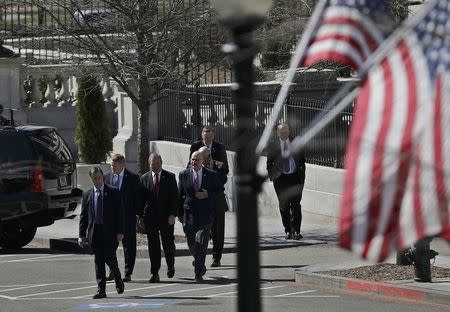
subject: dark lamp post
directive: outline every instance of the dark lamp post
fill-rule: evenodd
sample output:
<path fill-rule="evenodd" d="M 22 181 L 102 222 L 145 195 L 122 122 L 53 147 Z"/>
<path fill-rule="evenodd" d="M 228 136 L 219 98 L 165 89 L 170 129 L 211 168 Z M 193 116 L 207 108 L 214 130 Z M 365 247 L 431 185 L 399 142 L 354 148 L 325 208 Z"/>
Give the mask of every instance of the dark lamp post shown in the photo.
<path fill-rule="evenodd" d="M 233 42 L 224 46 L 224 51 L 232 55 L 235 81 L 233 87 L 233 101 L 236 106 L 236 132 L 235 137 L 237 144 L 235 175 L 236 179 L 237 200 L 238 258 L 238 312 L 261 312 L 260 292 L 258 230 L 258 219 L 257 198 L 263 179 L 256 172 L 257 157 L 255 152 L 258 138 L 256 134 L 255 123 L 256 104 L 255 100 L 253 60 L 259 49 L 252 39 L 252 31 L 264 22 L 266 14 L 272 4 L 272 0 L 212 0 L 212 4 L 216 9 L 219 21 L 229 28 L 232 34 Z"/>

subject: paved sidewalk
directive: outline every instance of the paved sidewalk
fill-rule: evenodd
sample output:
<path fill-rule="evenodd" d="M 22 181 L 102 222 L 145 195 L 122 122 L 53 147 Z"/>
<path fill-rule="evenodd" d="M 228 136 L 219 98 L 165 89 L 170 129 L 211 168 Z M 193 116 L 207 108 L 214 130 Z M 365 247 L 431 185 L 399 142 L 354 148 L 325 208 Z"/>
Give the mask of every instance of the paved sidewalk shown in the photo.
<path fill-rule="evenodd" d="M 411 280 L 403 281 L 379 282 L 351 279 L 323 274 L 319 272 L 330 270 L 354 268 L 371 264 L 352 256 L 343 259 L 336 256 L 337 225 L 310 216 L 305 214 L 302 224 L 302 232 L 304 239 L 298 241 L 292 240 L 285 240 L 280 217 L 276 216 L 270 217 L 259 217 L 260 250 L 276 249 L 310 245 L 322 245 L 330 251 L 326 259 L 321 259 L 315 264 L 305 266 L 293 272 L 297 284 L 306 284 L 310 287 L 326 288 L 337 290 L 368 293 L 372 295 L 388 296 L 392 297 L 440 304 L 450 309 L 450 278 L 444 279 L 434 279 L 432 283 L 418 283 Z M 79 218 L 71 220 L 60 220 L 51 226 L 39 228 L 33 244 L 39 246 L 74 252 L 79 251 L 76 241 Z M 226 212 L 225 252 L 236 252 L 237 248 L 236 229 L 236 213 Z M 436 259 L 435 266 L 450 268 L 450 246 L 442 240 L 435 239 L 432 243 L 432 248 L 440 253 Z M 176 243 L 177 256 L 189 255 L 186 243 Z M 148 257 L 148 252 L 146 246 L 139 246 L 137 257 Z M 178 221 L 175 226 L 175 235 L 184 235 L 181 225 Z M 387 262 L 395 264 L 395 257 L 391 257 Z"/>
<path fill-rule="evenodd" d="M 333 225 L 316 224 L 305 222 L 302 228 L 302 232 L 305 238 L 299 241 L 293 240 L 285 240 L 280 217 L 276 216 L 272 217 L 261 217 L 259 221 L 260 245 L 261 250 L 285 248 L 317 244 L 324 244 L 328 242 L 334 242 L 336 239 L 336 231 Z M 70 252 L 81 252 L 76 243 L 78 232 L 79 216 L 71 220 L 67 219 L 56 221 L 53 225 L 45 227 L 38 228 L 36 236 L 33 242 L 34 245 Z M 237 248 L 237 234 L 236 223 L 237 225 L 236 213 L 230 212 L 226 212 L 226 227 L 225 232 L 224 253 L 236 252 Z M 181 256 L 188 255 L 189 251 L 186 243 L 176 243 L 176 255 Z M 148 251 L 146 246 L 138 246 L 137 257 L 148 257 Z M 176 221 L 175 226 L 175 235 L 185 236 L 180 223 Z"/>

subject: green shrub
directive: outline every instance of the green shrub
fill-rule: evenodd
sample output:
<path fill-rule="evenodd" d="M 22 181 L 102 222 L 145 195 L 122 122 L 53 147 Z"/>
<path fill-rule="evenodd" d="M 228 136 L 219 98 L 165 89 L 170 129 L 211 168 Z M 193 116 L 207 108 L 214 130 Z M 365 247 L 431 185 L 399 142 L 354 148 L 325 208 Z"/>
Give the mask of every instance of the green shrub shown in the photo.
<path fill-rule="evenodd" d="M 86 163 L 97 163 L 104 162 L 107 156 L 112 149 L 112 142 L 110 134 L 108 119 L 104 100 L 99 83 L 96 77 L 88 75 L 81 78 L 79 84 L 78 91 L 76 96 L 77 100 L 77 125 L 75 138 L 75 142 L 78 148 L 78 152 L 80 160 Z"/>

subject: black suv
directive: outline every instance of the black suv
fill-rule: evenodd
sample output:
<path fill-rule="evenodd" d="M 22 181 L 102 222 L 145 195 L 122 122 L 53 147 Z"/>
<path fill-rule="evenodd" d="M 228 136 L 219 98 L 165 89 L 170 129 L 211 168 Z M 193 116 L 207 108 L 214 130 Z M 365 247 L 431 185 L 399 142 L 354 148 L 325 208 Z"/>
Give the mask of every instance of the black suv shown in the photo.
<path fill-rule="evenodd" d="M 81 190 L 77 188 L 76 165 L 68 146 L 57 132 L 55 128 L 39 126 L 0 126 L 0 247 L 7 248 L 19 248 L 26 245 L 33 239 L 37 227 L 50 225 L 58 219 L 75 217 L 75 210 L 82 194 Z"/>

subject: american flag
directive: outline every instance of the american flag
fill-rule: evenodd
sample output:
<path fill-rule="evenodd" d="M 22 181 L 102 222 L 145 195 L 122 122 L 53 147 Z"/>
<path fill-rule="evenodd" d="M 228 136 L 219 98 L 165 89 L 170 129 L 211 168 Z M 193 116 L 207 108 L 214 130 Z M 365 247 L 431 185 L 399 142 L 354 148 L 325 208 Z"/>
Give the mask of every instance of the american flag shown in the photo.
<path fill-rule="evenodd" d="M 450 0 L 438 0 L 423 9 L 430 9 L 413 28 L 403 30 L 405 34 L 377 65 L 371 68 L 358 97 L 346 157 L 346 173 L 340 219 L 340 243 L 342 247 L 351 249 L 365 258 L 376 261 L 383 261 L 395 247 L 400 250 L 408 247 L 420 238 L 439 235 L 450 241 L 450 125 Z"/>
<path fill-rule="evenodd" d="M 364 62 L 377 48 L 384 39 L 386 35 L 392 28 L 393 20 L 384 1 L 364 0 L 330 0 L 325 6 L 321 15 L 321 21 L 315 32 L 312 36 L 302 65 L 309 66 L 324 60 L 333 60 L 343 64 L 350 66 L 357 71 Z"/>

